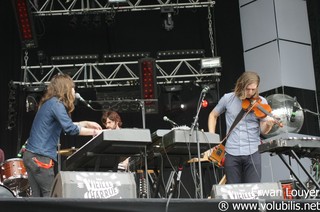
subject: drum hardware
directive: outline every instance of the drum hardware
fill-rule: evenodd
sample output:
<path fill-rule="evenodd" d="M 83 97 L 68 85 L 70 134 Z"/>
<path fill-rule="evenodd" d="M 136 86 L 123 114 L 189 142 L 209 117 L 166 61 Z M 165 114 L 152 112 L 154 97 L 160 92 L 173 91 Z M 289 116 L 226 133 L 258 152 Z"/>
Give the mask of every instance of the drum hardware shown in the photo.
<path fill-rule="evenodd" d="M 7 197 L 15 197 L 15 195 L 7 186 L 0 184 L 0 198 Z"/>
<path fill-rule="evenodd" d="M 73 147 L 71 148 L 66 149 L 62 149 L 58 151 L 57 152 L 57 153 L 63 156 L 69 156 L 73 154 L 73 153 L 77 151 L 77 148 Z"/>

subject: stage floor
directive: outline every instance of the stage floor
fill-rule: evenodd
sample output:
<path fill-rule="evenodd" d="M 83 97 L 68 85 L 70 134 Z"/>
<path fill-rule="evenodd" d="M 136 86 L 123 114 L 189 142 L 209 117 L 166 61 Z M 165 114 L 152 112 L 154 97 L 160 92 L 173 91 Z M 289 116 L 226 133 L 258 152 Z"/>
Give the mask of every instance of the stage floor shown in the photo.
<path fill-rule="evenodd" d="M 206 199 L 142 199 L 85 199 L 63 198 L 39 198 L 21 197 L 19 198 L 0 198 L 0 205 L 1 211 L 12 211 L 35 212 L 90 212 L 99 212 L 103 211 L 118 212 L 167 212 L 183 212 L 196 211 L 200 212 L 211 211 L 271 211 L 287 210 L 292 211 L 298 210 L 309 211 L 318 211 L 320 208 L 320 204 L 318 200 L 278 200 L 280 199 L 274 200 L 271 199 L 267 200 L 262 199 L 256 200 L 228 200 Z"/>

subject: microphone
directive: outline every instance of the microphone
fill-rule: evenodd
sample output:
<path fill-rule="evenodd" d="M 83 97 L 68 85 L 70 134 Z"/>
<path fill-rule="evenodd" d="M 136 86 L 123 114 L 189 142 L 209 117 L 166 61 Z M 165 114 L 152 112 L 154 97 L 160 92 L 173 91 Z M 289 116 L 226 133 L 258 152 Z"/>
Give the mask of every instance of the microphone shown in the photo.
<path fill-rule="evenodd" d="M 295 122 L 296 118 L 296 113 L 297 109 L 301 109 L 300 108 L 297 104 L 296 97 L 294 97 L 294 102 L 292 112 L 289 120 L 291 121 L 289 122 Z"/>
<path fill-rule="evenodd" d="M 26 141 L 22 146 L 17 155 L 17 157 L 20 157 L 21 158 L 23 153 L 25 152 L 27 143 L 29 141 Z"/>
<path fill-rule="evenodd" d="M 210 90 L 210 86 L 206 85 L 203 87 L 202 93 L 206 93 Z"/>
<path fill-rule="evenodd" d="M 79 93 L 76 93 L 75 95 L 76 99 L 77 99 L 82 102 L 88 107 L 92 109 L 93 109 L 90 104 L 86 102 L 87 101 L 83 99 Z"/>
<path fill-rule="evenodd" d="M 175 127 L 176 127 L 179 125 L 173 121 L 166 116 L 165 117 L 164 115 L 163 120 L 169 122 Z"/>

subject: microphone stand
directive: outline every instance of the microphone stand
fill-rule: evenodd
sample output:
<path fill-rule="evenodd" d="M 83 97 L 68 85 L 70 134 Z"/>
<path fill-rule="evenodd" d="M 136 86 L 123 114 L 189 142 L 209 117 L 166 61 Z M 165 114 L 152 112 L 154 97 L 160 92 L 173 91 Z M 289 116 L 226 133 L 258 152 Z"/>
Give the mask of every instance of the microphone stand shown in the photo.
<path fill-rule="evenodd" d="M 146 125 L 145 116 L 145 104 L 144 100 L 138 99 L 137 102 L 138 100 L 141 108 L 142 122 L 143 129 L 145 129 Z"/>
<path fill-rule="evenodd" d="M 191 124 L 190 134 L 189 134 L 191 138 L 192 135 L 195 128 L 196 130 L 195 138 L 197 142 L 197 148 L 198 164 L 199 180 L 200 194 L 200 198 L 203 199 L 203 193 L 202 176 L 201 164 L 200 157 L 200 143 L 198 137 L 198 127 L 199 127 L 198 123 L 199 115 L 201 108 L 201 104 L 203 101 L 207 93 L 202 91 L 200 97 L 197 108 L 197 112 L 195 118 L 194 116 L 194 121 L 192 125 Z"/>
<path fill-rule="evenodd" d="M 145 114 L 145 102 L 148 101 L 159 101 L 156 99 L 147 99 L 149 100 L 141 99 L 137 99 L 133 100 L 125 100 L 123 101 L 134 102 L 138 101 L 140 105 L 141 109 L 142 121 L 143 129 L 147 128 L 146 127 Z M 147 161 L 147 151 L 146 146 L 144 150 L 144 154 L 145 172 L 145 177 L 147 198 L 149 198 L 149 183 Z"/>

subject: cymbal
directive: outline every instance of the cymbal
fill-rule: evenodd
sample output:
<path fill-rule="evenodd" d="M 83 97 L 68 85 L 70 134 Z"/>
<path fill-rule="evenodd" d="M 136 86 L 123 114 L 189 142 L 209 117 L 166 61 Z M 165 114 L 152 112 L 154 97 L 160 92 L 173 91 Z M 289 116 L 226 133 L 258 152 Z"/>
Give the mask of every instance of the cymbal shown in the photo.
<path fill-rule="evenodd" d="M 59 154 L 63 156 L 68 156 L 72 155 L 76 150 L 77 152 L 77 148 L 71 147 L 73 148 L 62 149 L 56 152 Z"/>

